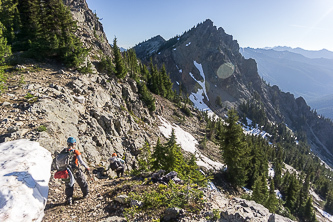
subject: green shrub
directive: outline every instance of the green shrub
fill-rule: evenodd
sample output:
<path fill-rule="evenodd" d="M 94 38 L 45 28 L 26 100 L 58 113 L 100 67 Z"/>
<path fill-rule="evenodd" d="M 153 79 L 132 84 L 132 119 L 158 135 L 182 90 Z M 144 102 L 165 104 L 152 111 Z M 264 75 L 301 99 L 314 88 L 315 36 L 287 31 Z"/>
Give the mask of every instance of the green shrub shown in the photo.
<path fill-rule="evenodd" d="M 192 115 L 191 111 L 190 110 L 187 106 L 183 106 L 181 109 L 181 110 L 186 116 L 191 117 Z"/>
<path fill-rule="evenodd" d="M 136 207 L 130 207 L 125 209 L 124 212 L 125 217 L 129 220 L 133 219 L 134 215 L 138 213 L 142 213 L 151 216 L 155 216 L 164 212 L 166 208 L 178 207 L 194 213 L 198 213 L 203 207 L 204 200 L 202 191 L 196 188 L 190 186 L 184 185 L 177 185 L 171 180 L 168 185 L 158 184 L 153 184 L 154 187 L 148 186 L 143 190 L 139 192 L 130 192 L 129 198 L 133 200 L 141 201 L 143 205 L 140 208 Z"/>
<path fill-rule="evenodd" d="M 92 68 L 92 65 L 89 61 L 86 66 L 83 66 L 77 69 L 80 73 L 85 74 L 91 73 L 93 72 Z"/>
<path fill-rule="evenodd" d="M 40 125 L 37 129 L 38 132 L 42 132 L 47 130 L 46 126 L 42 125 Z"/>
<path fill-rule="evenodd" d="M 0 94 L 2 94 L 7 88 L 7 76 L 1 68 L 0 70 Z"/>
<path fill-rule="evenodd" d="M 33 98 L 35 96 L 33 94 L 29 93 L 28 92 L 24 98 L 29 99 Z"/>

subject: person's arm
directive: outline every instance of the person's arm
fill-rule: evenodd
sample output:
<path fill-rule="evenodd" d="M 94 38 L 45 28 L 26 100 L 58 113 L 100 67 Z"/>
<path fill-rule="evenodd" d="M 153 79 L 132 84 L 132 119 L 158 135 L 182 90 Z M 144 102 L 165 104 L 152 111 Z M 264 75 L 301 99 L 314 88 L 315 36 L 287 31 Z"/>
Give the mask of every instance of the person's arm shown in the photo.
<path fill-rule="evenodd" d="M 123 159 L 119 158 L 118 158 L 121 163 L 124 164 L 125 164 L 125 161 Z"/>
<path fill-rule="evenodd" d="M 77 158 L 80 163 L 81 164 L 88 170 L 90 170 L 88 166 L 83 160 L 80 154 L 79 156 L 78 154 Z"/>

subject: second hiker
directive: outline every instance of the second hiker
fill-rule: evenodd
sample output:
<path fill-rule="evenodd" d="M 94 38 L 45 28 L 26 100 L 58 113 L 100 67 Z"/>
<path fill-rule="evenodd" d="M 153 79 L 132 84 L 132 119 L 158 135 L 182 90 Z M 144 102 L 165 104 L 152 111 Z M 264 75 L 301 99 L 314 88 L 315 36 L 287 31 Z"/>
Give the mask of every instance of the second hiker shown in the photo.
<path fill-rule="evenodd" d="M 118 158 L 116 153 L 113 153 L 111 158 L 109 160 L 110 164 L 107 170 L 111 169 L 110 168 L 114 171 L 116 171 L 118 179 L 121 175 L 122 178 L 124 172 L 125 166 L 125 161 L 123 159 L 119 158 Z"/>

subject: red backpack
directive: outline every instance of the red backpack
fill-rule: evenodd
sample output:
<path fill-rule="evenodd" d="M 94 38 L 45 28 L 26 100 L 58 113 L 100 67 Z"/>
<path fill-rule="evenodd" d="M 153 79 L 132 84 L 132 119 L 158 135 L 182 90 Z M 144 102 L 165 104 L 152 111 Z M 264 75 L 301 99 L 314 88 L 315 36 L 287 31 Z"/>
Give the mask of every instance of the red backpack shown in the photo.
<path fill-rule="evenodd" d="M 67 170 L 62 170 L 64 171 L 58 171 L 54 174 L 54 178 L 57 179 L 68 179 L 69 178 L 69 174 Z"/>

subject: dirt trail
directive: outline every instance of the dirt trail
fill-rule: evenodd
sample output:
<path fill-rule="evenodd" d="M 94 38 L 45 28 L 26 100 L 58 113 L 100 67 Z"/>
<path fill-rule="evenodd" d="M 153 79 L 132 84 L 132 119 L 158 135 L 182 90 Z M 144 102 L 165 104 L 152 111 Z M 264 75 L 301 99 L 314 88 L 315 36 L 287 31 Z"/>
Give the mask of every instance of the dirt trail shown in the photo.
<path fill-rule="evenodd" d="M 111 206 L 112 202 L 110 194 L 110 190 L 119 184 L 128 180 L 128 178 L 112 179 L 99 179 L 95 178 L 93 182 L 88 176 L 87 178 L 90 192 L 88 197 L 84 199 L 82 197 L 82 193 L 77 183 L 74 186 L 74 203 L 70 206 L 65 203 L 65 184 L 63 181 L 53 179 L 53 173 L 49 185 L 49 191 L 48 200 L 44 211 L 45 215 L 42 221 L 44 222 L 67 221 L 100 221 L 112 216 L 119 216 L 122 212 L 116 210 L 117 206 Z"/>

